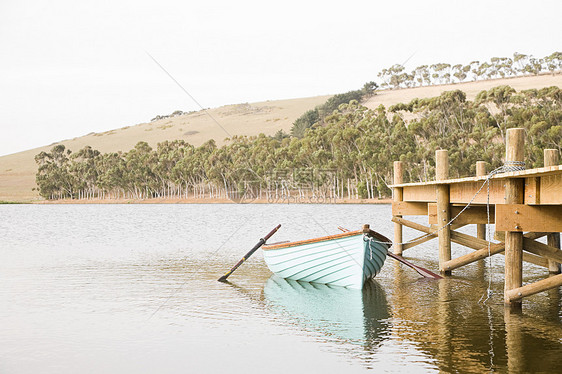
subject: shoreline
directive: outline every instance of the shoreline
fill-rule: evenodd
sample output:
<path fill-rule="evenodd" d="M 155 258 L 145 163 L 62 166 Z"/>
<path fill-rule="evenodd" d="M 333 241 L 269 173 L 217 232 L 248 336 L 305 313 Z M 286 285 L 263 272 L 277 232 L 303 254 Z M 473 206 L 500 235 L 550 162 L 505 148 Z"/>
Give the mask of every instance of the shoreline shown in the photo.
<path fill-rule="evenodd" d="M 70 204 L 154 204 L 288 204 L 311 205 L 334 204 L 392 204 L 392 198 L 380 199 L 337 199 L 336 201 L 316 202 L 269 202 L 265 199 L 245 200 L 239 202 L 224 198 L 191 198 L 185 199 L 153 198 L 144 200 L 132 199 L 104 199 L 82 200 L 69 199 L 55 200 L 46 200 L 27 202 L 27 204 L 43 204 L 47 205 Z M 17 202 L 9 202 L 13 204 Z M 24 204 L 25 202 L 20 202 Z"/>

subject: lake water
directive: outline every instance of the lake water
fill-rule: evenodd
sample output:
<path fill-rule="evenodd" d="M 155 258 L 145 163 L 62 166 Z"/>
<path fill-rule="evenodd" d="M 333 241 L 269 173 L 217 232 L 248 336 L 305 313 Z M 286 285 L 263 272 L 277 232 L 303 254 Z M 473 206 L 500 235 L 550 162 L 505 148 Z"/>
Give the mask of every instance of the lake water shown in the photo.
<path fill-rule="evenodd" d="M 0 205 L 0 373 L 243 373 L 309 373 L 402 372 L 562 372 L 562 321 L 560 289 L 525 298 L 522 314 L 506 313 L 503 306 L 503 255 L 494 256 L 492 263 L 475 263 L 453 272 L 453 277 L 439 281 L 422 279 L 418 274 L 388 258 L 382 272 L 363 291 L 293 282 L 271 276 L 260 250 L 231 276 L 227 284 L 217 282 L 256 242 L 280 222 L 283 226 L 269 242 L 304 239 L 338 232 L 337 225 L 359 230 L 363 223 L 392 238 L 389 205 L 216 205 Z M 438 254 L 434 240 L 404 253 L 413 262 L 436 272 Z M 545 270 L 526 265 L 524 282 L 544 277 Z M 485 304 L 478 301 L 486 292 L 490 278 L 493 295 Z M 466 248 L 454 247 L 453 257 L 469 252 Z M 405 229 L 407 239 L 419 235 Z"/>

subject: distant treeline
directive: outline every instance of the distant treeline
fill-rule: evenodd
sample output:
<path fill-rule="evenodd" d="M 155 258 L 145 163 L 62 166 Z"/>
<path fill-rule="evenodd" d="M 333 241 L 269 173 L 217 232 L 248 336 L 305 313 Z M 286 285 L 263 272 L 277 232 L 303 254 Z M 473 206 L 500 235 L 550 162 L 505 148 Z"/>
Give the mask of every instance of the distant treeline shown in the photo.
<path fill-rule="evenodd" d="M 395 105 L 387 109 L 381 105 L 375 110 L 367 109 L 354 100 L 326 116 L 322 125 L 306 129 L 302 138 L 281 136 L 234 137 L 220 148 L 211 140 L 197 148 L 181 140 L 162 142 L 154 149 L 144 142 L 140 142 L 130 151 L 103 154 L 89 147 L 74 153 L 57 144 L 50 152 L 42 152 L 35 157 L 39 167 L 36 179 L 40 194 L 47 199 L 124 198 L 182 198 L 259 197 L 273 201 L 290 197 L 322 197 L 322 201 L 341 198 L 375 198 L 391 195 L 389 185 L 392 179 L 392 161 L 399 160 L 406 161 L 405 176 L 407 181 L 426 181 L 435 177 L 434 151 L 438 149 L 449 149 L 451 178 L 474 175 L 476 160 L 487 161 L 490 170 L 501 165 L 505 150 L 505 129 L 522 126 L 527 131 L 525 160 L 528 168 L 542 166 L 544 148 L 556 148 L 560 153 L 562 140 L 562 90 L 557 87 L 517 92 L 509 86 L 501 86 L 480 93 L 474 101 L 467 101 L 465 93 L 459 90 L 446 92 L 439 97 L 413 100 L 409 103 Z"/>
<path fill-rule="evenodd" d="M 392 89 L 425 86 L 481 80 L 529 75 L 537 75 L 544 72 L 559 73 L 562 69 L 562 52 L 555 52 L 543 58 L 538 58 L 515 52 L 513 58 L 505 57 L 494 57 L 488 62 L 473 61 L 466 65 L 460 64 L 453 65 L 446 63 L 440 63 L 419 66 L 410 72 L 406 72 L 404 66 L 396 64 L 379 72 L 378 76 L 382 82 L 380 86 L 374 82 L 365 83 L 362 89 L 335 95 L 324 103 L 311 110 L 307 111 L 294 122 L 291 131 L 291 135 L 300 138 L 304 135 L 305 130 L 317 126 L 325 125 L 325 118 L 335 110 L 343 103 L 348 103 L 352 100 L 361 101 L 374 95 L 377 88 Z M 289 136 L 281 131 L 277 135 L 278 137 Z"/>
<path fill-rule="evenodd" d="M 473 61 L 466 65 L 460 64 L 439 63 L 419 66 L 408 73 L 403 65 L 396 64 L 379 72 L 378 76 L 381 80 L 381 88 L 401 88 L 454 83 L 529 75 L 536 75 L 546 72 L 554 73 L 562 71 L 562 52 L 555 52 L 548 56 L 539 58 L 515 52 L 512 57 L 494 57 L 489 61 L 482 62 L 478 61 Z"/>

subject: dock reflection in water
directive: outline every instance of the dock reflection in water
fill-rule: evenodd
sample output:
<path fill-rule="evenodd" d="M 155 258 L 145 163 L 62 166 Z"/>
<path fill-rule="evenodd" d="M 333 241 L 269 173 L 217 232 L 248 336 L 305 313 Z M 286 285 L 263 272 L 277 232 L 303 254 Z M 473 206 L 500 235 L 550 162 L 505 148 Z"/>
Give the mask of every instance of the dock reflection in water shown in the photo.
<path fill-rule="evenodd" d="M 273 275 L 266 283 L 263 291 L 266 304 L 271 310 L 287 319 L 291 320 L 301 328 L 320 333 L 329 340 L 341 343 L 350 343 L 363 346 L 369 351 L 373 350 L 388 336 L 390 312 L 384 291 L 380 285 L 374 281 L 367 282 L 363 290 L 357 290 L 334 286 L 289 280 Z"/>
<path fill-rule="evenodd" d="M 494 296 L 484 304 L 481 299 L 488 286 L 484 277 L 476 278 L 476 274 L 483 271 L 482 264 L 477 264 L 460 276 L 435 281 L 414 280 L 398 264 L 391 264 L 392 278 L 387 278 L 381 283 L 389 292 L 389 302 L 393 315 L 390 340 L 415 343 L 419 351 L 424 352 L 441 372 L 455 372 L 460 369 L 467 373 L 500 372 L 558 372 L 562 367 L 560 356 L 562 352 L 562 329 L 559 323 L 559 292 L 551 292 L 548 298 L 535 295 L 526 302 L 524 313 L 514 314 L 504 308 L 501 296 L 503 281 L 498 278 L 493 285 Z"/>

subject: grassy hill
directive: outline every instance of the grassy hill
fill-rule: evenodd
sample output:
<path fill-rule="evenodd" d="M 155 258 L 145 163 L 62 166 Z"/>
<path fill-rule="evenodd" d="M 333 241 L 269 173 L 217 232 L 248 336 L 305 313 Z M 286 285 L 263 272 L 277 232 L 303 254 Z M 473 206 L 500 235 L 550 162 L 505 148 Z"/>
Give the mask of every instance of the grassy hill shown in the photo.
<path fill-rule="evenodd" d="M 311 98 L 271 101 L 248 104 L 230 105 L 208 110 L 212 118 L 203 111 L 166 118 L 100 133 L 93 133 L 82 137 L 61 141 L 55 144 L 64 144 L 67 148 L 76 151 L 88 145 L 102 152 L 123 151 L 130 150 L 138 141 L 145 141 L 154 146 L 163 140 L 183 139 L 197 146 L 210 139 L 215 139 L 219 145 L 224 143 L 225 138 L 235 135 L 256 135 L 260 133 L 273 136 L 279 130 L 290 131 L 293 121 L 306 111 L 323 103 L 331 96 L 320 96 Z M 501 85 L 510 85 L 518 91 L 526 89 L 553 86 L 562 86 L 562 75 L 540 75 L 540 76 L 503 79 L 455 84 L 382 91 L 363 104 L 370 108 L 375 108 L 381 104 L 388 106 L 418 98 L 435 97 L 448 90 L 460 89 L 467 93 L 467 99 L 472 100 L 480 91 Z M 36 167 L 33 157 L 40 152 L 49 150 L 54 144 L 47 146 L 0 157 L 0 200 L 19 201 L 29 201 L 40 198 L 34 190 Z"/>

